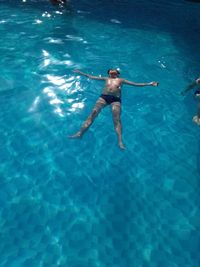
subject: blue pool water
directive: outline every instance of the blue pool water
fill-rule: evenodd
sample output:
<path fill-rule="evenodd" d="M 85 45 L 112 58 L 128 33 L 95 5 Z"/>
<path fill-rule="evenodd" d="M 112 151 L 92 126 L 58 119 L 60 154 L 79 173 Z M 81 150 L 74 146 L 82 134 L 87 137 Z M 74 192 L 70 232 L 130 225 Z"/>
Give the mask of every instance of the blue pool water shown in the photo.
<path fill-rule="evenodd" d="M 8 1 L 0 0 L 0 69 L 0 219 L 0 267 L 186 267 L 200 267 L 200 211 L 199 207 L 200 199 L 200 149 L 199 128 L 191 122 L 196 110 L 196 103 L 190 93 L 184 98 L 179 94 L 193 80 L 199 75 L 200 49 L 200 5 L 187 1 L 146 0 L 106 1 L 73 0 L 65 7 L 52 6 L 49 1 Z M 77 131 L 89 113 L 102 89 L 102 82 L 89 80 L 74 74 L 71 70 L 78 69 L 96 75 L 106 75 L 107 68 L 120 68 L 122 77 L 138 82 L 148 82 L 157 79 L 160 83 L 159 88 L 149 87 L 140 88 L 127 86 L 123 88 L 123 108 L 122 117 L 124 141 L 127 147 L 126 151 L 119 151 L 109 108 L 104 109 L 82 140 L 69 140 L 66 136 Z"/>

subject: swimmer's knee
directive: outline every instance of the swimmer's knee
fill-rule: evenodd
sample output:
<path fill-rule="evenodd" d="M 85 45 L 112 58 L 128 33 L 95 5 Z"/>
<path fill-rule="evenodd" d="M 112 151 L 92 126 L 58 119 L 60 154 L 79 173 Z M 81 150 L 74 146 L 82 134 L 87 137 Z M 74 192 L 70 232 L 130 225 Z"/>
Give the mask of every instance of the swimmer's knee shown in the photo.
<path fill-rule="evenodd" d="M 88 119 L 84 124 L 85 129 L 86 128 L 90 126 L 92 122 L 92 119 Z"/>
<path fill-rule="evenodd" d="M 117 126 L 121 124 L 121 121 L 119 117 L 114 117 L 114 125 Z"/>
<path fill-rule="evenodd" d="M 120 122 L 120 116 L 118 112 L 113 112 L 113 117 L 114 121 Z"/>
<path fill-rule="evenodd" d="M 87 121 L 89 124 L 92 123 L 92 122 L 96 117 L 98 114 L 99 113 L 97 109 L 93 109 L 93 110 L 87 120 Z"/>
<path fill-rule="evenodd" d="M 92 118 L 97 116 L 100 111 L 100 109 L 96 108 L 95 109 L 94 108 L 92 112 L 91 115 Z"/>
<path fill-rule="evenodd" d="M 93 109 L 92 114 L 92 115 L 96 115 L 98 111 L 97 109 Z"/>

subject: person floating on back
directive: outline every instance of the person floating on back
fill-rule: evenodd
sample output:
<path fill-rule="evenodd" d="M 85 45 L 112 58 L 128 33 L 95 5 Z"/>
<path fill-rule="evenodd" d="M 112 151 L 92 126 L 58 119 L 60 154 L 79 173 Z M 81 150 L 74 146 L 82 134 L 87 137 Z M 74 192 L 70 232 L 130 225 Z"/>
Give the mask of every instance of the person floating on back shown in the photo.
<path fill-rule="evenodd" d="M 195 98 L 198 102 L 197 110 L 197 114 L 194 116 L 193 117 L 192 121 L 198 125 L 200 125 L 200 77 L 198 78 L 192 83 L 183 91 L 182 90 L 181 94 L 184 95 L 189 91 L 195 88 L 196 86 L 196 89 L 194 93 Z"/>
<path fill-rule="evenodd" d="M 62 4 L 66 3 L 66 0 L 50 0 L 52 4 Z"/>
<path fill-rule="evenodd" d="M 69 138 L 80 138 L 86 131 L 91 125 L 103 107 L 110 105 L 112 110 L 112 115 L 115 129 L 118 139 L 118 144 L 121 149 L 125 149 L 122 139 L 122 128 L 120 116 L 121 112 L 121 93 L 122 85 L 125 84 L 133 86 L 158 86 L 158 82 L 153 81 L 148 83 L 137 83 L 129 81 L 119 77 L 120 73 L 117 69 L 108 69 L 108 77 L 93 76 L 85 73 L 78 70 L 74 70 L 75 73 L 80 74 L 89 78 L 95 80 L 105 81 L 105 85 L 102 93 L 98 99 L 92 111 L 86 120 L 83 124 L 78 132 L 73 135 L 69 136 Z"/>

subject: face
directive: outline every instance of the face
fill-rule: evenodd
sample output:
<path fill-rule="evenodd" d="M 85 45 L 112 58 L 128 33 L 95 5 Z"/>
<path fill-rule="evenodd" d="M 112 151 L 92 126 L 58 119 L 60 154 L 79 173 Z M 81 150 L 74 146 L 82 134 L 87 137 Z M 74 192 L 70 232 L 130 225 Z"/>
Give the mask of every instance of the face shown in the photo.
<path fill-rule="evenodd" d="M 116 78 L 120 75 L 119 74 L 116 70 L 110 70 L 109 72 L 109 76 L 112 78 Z"/>

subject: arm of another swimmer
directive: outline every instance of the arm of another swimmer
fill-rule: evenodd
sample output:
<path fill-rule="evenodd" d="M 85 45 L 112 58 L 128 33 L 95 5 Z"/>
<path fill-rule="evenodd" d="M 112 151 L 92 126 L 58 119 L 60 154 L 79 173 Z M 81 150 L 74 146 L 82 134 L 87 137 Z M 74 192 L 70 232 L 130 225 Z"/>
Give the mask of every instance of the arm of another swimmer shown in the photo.
<path fill-rule="evenodd" d="M 74 70 L 73 72 L 77 73 L 84 76 L 90 78 L 88 79 L 99 80 L 106 80 L 106 77 L 102 77 L 96 76 L 91 75 L 78 70 Z"/>
<path fill-rule="evenodd" d="M 128 85 L 141 87 L 146 86 L 157 86 L 160 84 L 158 82 L 152 81 L 154 82 L 144 83 L 137 83 L 126 80 L 123 80 L 123 83 Z"/>
<path fill-rule="evenodd" d="M 200 78 L 197 79 L 189 85 L 187 87 L 184 91 L 181 92 L 181 95 L 185 95 L 188 91 L 192 90 L 197 84 L 200 84 Z"/>

